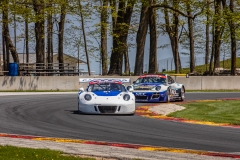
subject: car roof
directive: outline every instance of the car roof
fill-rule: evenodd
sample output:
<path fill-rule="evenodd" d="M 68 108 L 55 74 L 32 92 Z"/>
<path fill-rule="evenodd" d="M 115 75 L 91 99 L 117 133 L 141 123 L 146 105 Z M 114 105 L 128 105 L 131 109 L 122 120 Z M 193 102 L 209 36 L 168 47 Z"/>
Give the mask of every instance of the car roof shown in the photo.
<path fill-rule="evenodd" d="M 168 76 L 165 74 L 146 74 L 139 76 L 139 78 L 150 77 L 157 77 L 166 78 Z"/>

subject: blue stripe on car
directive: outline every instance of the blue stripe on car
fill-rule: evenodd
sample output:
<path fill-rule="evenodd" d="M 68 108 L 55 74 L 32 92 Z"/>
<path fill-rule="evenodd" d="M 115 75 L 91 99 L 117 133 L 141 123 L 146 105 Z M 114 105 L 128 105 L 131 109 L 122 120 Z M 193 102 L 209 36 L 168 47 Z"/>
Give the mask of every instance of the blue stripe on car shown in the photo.
<path fill-rule="evenodd" d="M 120 91 L 94 91 L 93 93 L 97 95 L 98 96 L 116 96 L 122 92 Z"/>

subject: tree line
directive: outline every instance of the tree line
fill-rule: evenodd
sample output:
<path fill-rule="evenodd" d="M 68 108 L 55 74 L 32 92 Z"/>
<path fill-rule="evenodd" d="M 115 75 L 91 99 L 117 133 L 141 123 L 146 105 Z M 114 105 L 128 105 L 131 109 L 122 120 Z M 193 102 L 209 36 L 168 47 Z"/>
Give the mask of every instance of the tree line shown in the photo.
<path fill-rule="evenodd" d="M 19 59 L 16 46 L 19 37 L 24 38 L 24 48 L 26 52 L 26 63 L 29 63 L 29 43 L 31 42 L 36 53 L 36 63 L 43 67 L 45 62 L 45 52 L 47 52 L 47 66 L 51 69 L 53 62 L 53 53 L 56 49 L 58 53 L 59 69 L 64 70 L 64 61 L 63 54 L 65 45 L 69 46 L 78 52 L 81 48 L 88 65 L 89 76 L 90 74 L 90 58 L 98 58 L 101 62 L 102 75 L 130 75 L 129 49 L 136 48 L 136 54 L 134 68 L 134 75 L 141 75 L 143 72 L 145 48 L 149 47 L 149 60 L 148 73 L 158 73 L 157 57 L 162 55 L 161 48 L 169 47 L 171 48 L 175 66 L 175 73 L 180 73 L 182 68 L 180 55 L 185 54 L 189 56 L 189 62 L 190 72 L 196 72 L 195 61 L 195 56 L 202 53 L 205 57 L 205 64 L 208 66 L 207 71 L 213 76 L 215 68 L 220 68 L 220 57 L 223 46 L 227 46 L 227 50 L 230 54 L 231 60 L 231 75 L 236 75 L 236 62 L 238 47 L 239 32 L 240 0 L 100 0 L 11 0 L 2 0 L 0 8 L 2 17 L 1 21 L 2 37 L 3 68 L 7 71 L 7 66 L 9 62 L 9 56 L 13 57 L 14 62 L 19 63 Z M 159 46 L 160 36 L 164 35 L 169 38 L 171 44 L 167 44 Z M 92 47 L 89 38 L 91 36 L 98 42 L 99 46 Z M 23 31 L 21 35 L 16 35 L 17 23 Z M 94 30 L 90 31 L 86 24 L 90 22 Z M 146 46 L 146 37 L 149 36 L 150 45 Z M 180 53 L 180 47 L 186 49 L 187 53 Z M 11 36 L 10 30 L 14 30 L 14 37 Z M 78 25 L 74 25 L 74 21 L 78 21 Z M 110 44 L 108 38 L 113 39 Z M 73 17 L 70 21 L 67 16 Z M 66 28 L 70 23 L 70 27 Z M 108 46 L 112 46 L 110 50 Z"/>

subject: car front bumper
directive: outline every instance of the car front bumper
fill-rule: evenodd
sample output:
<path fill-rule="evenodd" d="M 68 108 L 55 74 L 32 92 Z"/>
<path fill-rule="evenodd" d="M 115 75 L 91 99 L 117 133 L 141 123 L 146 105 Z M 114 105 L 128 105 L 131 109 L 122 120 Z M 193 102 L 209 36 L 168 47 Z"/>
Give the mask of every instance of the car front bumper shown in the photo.
<path fill-rule="evenodd" d="M 92 114 L 134 114 L 136 109 L 135 104 L 135 100 L 136 99 L 132 98 L 128 101 L 126 101 L 119 99 L 116 97 L 108 98 L 110 97 L 96 97 L 98 98 L 92 101 L 84 101 L 80 99 L 79 100 L 78 107 L 78 111 L 83 113 Z"/>

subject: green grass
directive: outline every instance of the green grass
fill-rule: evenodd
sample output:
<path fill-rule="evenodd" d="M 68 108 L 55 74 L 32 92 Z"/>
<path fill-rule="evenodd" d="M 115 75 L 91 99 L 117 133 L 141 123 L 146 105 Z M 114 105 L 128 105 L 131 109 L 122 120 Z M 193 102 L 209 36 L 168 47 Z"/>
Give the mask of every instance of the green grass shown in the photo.
<path fill-rule="evenodd" d="M 228 60 L 220 61 L 220 68 L 231 69 L 231 59 L 226 59 Z M 200 65 L 195 67 L 196 72 L 201 73 L 201 74 L 205 72 L 207 70 L 209 70 L 209 64 L 207 65 Z M 181 75 L 182 74 L 185 74 L 190 72 L 190 68 L 184 68 L 180 70 Z M 240 58 L 237 58 L 236 61 L 236 65 L 238 69 L 240 66 Z M 174 74 L 175 72 L 175 70 L 171 71 L 167 71 L 163 73 L 170 74 Z M 213 68 L 213 65 L 212 66 Z"/>
<path fill-rule="evenodd" d="M 219 123 L 226 123 L 234 125 L 240 125 L 240 100 L 227 100 L 223 101 L 215 101 L 201 102 L 197 102 L 182 104 L 182 106 L 186 107 L 186 109 L 169 114 L 168 116 L 172 117 L 188 119 L 188 120 L 192 120 L 205 121 Z"/>
<path fill-rule="evenodd" d="M 41 149 L 23 148 L 11 146 L 0 146 L 0 159 L 3 160 L 95 160 L 95 158 L 83 158 L 75 156 L 69 155 L 67 155 L 60 151 L 55 151 L 47 149 Z"/>

